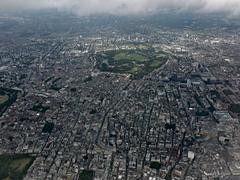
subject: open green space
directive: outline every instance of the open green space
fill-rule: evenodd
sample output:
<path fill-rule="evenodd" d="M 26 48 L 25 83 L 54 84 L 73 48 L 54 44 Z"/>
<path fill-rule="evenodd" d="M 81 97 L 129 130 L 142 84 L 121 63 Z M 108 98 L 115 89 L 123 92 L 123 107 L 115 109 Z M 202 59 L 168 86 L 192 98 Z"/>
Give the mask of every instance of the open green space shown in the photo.
<path fill-rule="evenodd" d="M 169 55 L 164 52 L 158 51 L 160 52 L 156 52 L 153 48 L 145 48 L 147 49 L 141 48 L 143 49 L 127 50 L 114 50 L 105 52 L 97 55 L 98 63 L 97 61 L 97 66 L 101 71 L 106 72 L 121 73 L 130 74 L 132 79 L 140 79 L 151 72 L 155 69 L 160 67 L 166 62 L 169 57 Z"/>
<path fill-rule="evenodd" d="M 229 111 L 233 112 L 234 113 L 240 113 L 240 104 L 231 104 L 229 107 Z"/>
<path fill-rule="evenodd" d="M 25 175 L 26 175 L 27 171 L 32 164 L 35 159 L 35 158 L 27 154 L 20 154 L 16 155 L 0 155 L 0 179 L 5 180 L 22 180 Z"/>
<path fill-rule="evenodd" d="M 157 170 L 159 170 L 161 167 L 162 166 L 160 162 L 152 161 L 150 164 L 150 168 Z"/>
<path fill-rule="evenodd" d="M 91 170 L 84 170 L 80 173 L 79 178 L 79 180 L 93 180 L 94 178 L 94 176 L 95 172 Z"/>
<path fill-rule="evenodd" d="M 54 127 L 54 123 L 50 122 L 46 122 L 42 130 L 43 133 L 51 133 Z"/>
<path fill-rule="evenodd" d="M 16 101 L 17 97 L 17 93 L 18 91 L 12 89 L 4 88 L 0 87 L 0 116 L 6 111 L 9 106 L 10 106 Z"/>
<path fill-rule="evenodd" d="M 158 60 L 153 60 L 150 65 L 151 67 L 156 68 L 160 66 L 161 66 L 162 61 Z"/>
<path fill-rule="evenodd" d="M 117 54 L 114 56 L 114 60 L 119 61 L 125 61 L 123 62 L 130 61 L 139 62 L 143 62 L 147 61 L 147 58 L 143 55 L 132 52 L 131 52 L 125 51 L 127 52 L 121 52 Z"/>
<path fill-rule="evenodd" d="M 0 95 L 0 105 L 5 103 L 9 100 L 9 96 L 5 95 Z"/>

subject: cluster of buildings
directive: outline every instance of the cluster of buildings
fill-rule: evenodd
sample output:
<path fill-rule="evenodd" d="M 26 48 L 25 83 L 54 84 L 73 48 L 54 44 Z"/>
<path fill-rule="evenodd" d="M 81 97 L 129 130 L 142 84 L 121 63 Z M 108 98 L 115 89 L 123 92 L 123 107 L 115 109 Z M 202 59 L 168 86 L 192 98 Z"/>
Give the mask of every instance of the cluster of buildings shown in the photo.
<path fill-rule="evenodd" d="M 150 180 L 172 179 L 176 180 L 215 179 L 240 178 L 240 146 L 239 115 L 240 111 L 239 72 L 239 65 L 236 44 L 240 42 L 238 36 L 231 36 L 226 32 L 219 32 L 215 34 L 211 28 L 208 32 L 196 32 L 188 29 L 176 31 L 154 29 L 147 33 L 127 33 L 123 34 L 110 27 L 93 36 L 83 36 L 70 31 L 59 35 L 49 35 L 44 38 L 34 37 L 25 40 L 17 39 L 13 46 L 9 42 L 0 47 L 0 86 L 8 89 L 12 89 L 18 92 L 16 101 L 7 108 L 0 118 L 0 154 L 29 154 L 37 158 L 28 170 L 25 179 L 78 179 L 84 171 L 93 172 L 95 180 L 133 180 L 137 179 Z M 96 53 L 111 50 L 117 50 L 134 49 L 136 44 L 156 48 L 171 54 L 168 61 L 163 65 L 140 80 L 132 80 L 130 75 L 101 72 L 96 67 Z"/>

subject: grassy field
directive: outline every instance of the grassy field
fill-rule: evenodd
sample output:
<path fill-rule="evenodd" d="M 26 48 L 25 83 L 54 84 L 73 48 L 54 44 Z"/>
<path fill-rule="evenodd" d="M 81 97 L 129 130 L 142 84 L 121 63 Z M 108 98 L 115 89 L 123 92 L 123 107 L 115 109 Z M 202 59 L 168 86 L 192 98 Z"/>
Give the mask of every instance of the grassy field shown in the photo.
<path fill-rule="evenodd" d="M 4 88 L 0 87 L 0 116 L 4 115 L 3 114 L 8 108 L 10 106 L 16 101 L 17 97 L 17 95 L 18 91 L 12 89 Z"/>
<path fill-rule="evenodd" d="M 9 97 L 10 96 L 4 95 L 0 95 L 0 105 L 3 104 L 8 101 Z"/>
<path fill-rule="evenodd" d="M 148 46 L 141 45 L 141 49 L 129 50 L 116 50 L 105 52 L 103 56 L 100 55 L 98 59 L 98 68 L 102 71 L 106 72 L 121 73 L 131 74 L 131 78 L 134 79 L 140 79 L 144 76 L 163 65 L 167 60 L 168 59 L 168 55 L 162 52 L 157 52 L 153 49 L 146 47 Z"/>
<path fill-rule="evenodd" d="M 31 156 L 26 154 L 21 154 L 23 155 L 0 155 L 0 179 L 7 180 L 22 180 L 25 175 L 26 174 L 28 169 L 31 165 L 33 162 L 35 158 Z"/>
<path fill-rule="evenodd" d="M 140 67 L 136 66 L 134 67 L 129 71 L 128 72 L 132 74 L 135 74 L 139 72 L 139 68 Z"/>
<path fill-rule="evenodd" d="M 141 62 L 146 62 L 147 60 L 147 58 L 142 55 L 134 53 L 122 52 L 120 53 L 119 53 L 114 56 L 114 60 L 119 61 L 124 61 L 128 60 L 126 61 Z"/>
<path fill-rule="evenodd" d="M 158 68 L 163 62 L 159 60 L 154 60 L 148 65 L 153 68 Z"/>

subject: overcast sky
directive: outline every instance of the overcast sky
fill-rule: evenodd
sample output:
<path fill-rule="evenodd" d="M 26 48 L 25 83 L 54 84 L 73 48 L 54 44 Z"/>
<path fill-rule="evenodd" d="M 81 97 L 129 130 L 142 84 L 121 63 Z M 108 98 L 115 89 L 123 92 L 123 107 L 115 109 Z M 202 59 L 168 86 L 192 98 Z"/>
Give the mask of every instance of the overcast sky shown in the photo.
<path fill-rule="evenodd" d="M 85 15 L 102 13 L 119 14 L 135 14 L 152 11 L 156 12 L 162 9 L 175 8 L 182 10 L 194 10 L 198 12 L 226 12 L 232 15 L 240 15 L 240 0 L 0 0 L 0 9 L 7 10 L 23 10 L 27 9 L 32 10 L 53 8 L 57 8 L 61 10 L 70 10 L 75 12 L 80 15 Z"/>

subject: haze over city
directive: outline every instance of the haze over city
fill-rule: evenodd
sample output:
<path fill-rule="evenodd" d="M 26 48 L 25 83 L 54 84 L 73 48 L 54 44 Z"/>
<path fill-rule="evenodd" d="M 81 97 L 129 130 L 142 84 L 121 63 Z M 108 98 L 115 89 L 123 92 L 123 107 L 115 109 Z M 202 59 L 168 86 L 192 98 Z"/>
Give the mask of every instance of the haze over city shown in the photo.
<path fill-rule="evenodd" d="M 180 11 L 192 11 L 204 13 L 210 13 L 223 12 L 235 16 L 239 15 L 240 11 L 240 0 L 40 0 L 0 0 L 0 9 L 5 10 L 35 10 L 52 8 L 56 8 L 62 10 L 72 11 L 79 15 L 89 15 L 102 13 L 118 15 L 139 14 L 151 12 L 156 12 L 160 11 L 164 9 L 176 9 Z"/>

